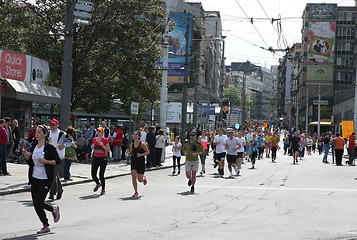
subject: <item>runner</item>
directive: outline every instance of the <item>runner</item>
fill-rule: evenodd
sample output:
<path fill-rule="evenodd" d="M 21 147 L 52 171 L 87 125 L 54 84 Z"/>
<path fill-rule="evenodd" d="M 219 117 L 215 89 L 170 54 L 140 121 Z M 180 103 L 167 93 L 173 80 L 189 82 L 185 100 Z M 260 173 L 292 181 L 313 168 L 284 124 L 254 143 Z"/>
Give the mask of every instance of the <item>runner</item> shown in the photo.
<path fill-rule="evenodd" d="M 226 139 L 227 141 L 227 136 L 225 135 L 223 135 L 223 129 L 218 129 L 217 131 L 218 135 L 216 135 L 214 139 L 213 144 L 216 148 L 215 160 L 215 164 L 216 162 L 218 166 L 218 172 L 220 177 L 223 177 L 224 175 L 224 162 L 226 154 L 225 145 Z"/>
<path fill-rule="evenodd" d="M 134 193 L 131 197 L 138 197 L 139 195 L 137 189 L 137 181 L 141 183 L 142 182 L 145 186 L 147 183 L 147 179 L 144 174 L 145 172 L 145 156 L 149 155 L 150 152 L 148 148 L 146 143 L 141 141 L 140 139 L 141 135 L 139 131 L 135 131 L 133 136 L 134 140 L 130 145 L 131 163 L 131 168 L 132 184 L 134 189 Z"/>
<path fill-rule="evenodd" d="M 48 138 L 49 132 L 46 126 L 40 125 L 36 127 L 35 139 L 37 140 L 37 144 L 32 146 L 29 152 L 23 149 L 23 153 L 27 162 L 29 166 L 29 184 L 31 184 L 31 194 L 34 208 L 39 218 L 43 225 L 41 229 L 37 231 L 38 234 L 47 233 L 51 231 L 49 225 L 48 220 L 46 216 L 45 210 L 52 212 L 53 217 L 56 224 L 60 219 L 60 214 L 58 206 L 52 206 L 45 203 L 46 196 L 49 190 L 54 179 L 54 166 L 60 164 L 61 160 L 59 156 L 55 147 L 49 143 Z"/>
<path fill-rule="evenodd" d="M 294 135 L 290 140 L 290 147 L 292 151 L 293 160 L 293 164 L 299 163 L 298 162 L 298 157 L 299 153 L 300 141 L 299 133 L 297 130 L 294 134 Z"/>
<path fill-rule="evenodd" d="M 241 166 L 243 161 L 244 151 L 244 147 L 246 142 L 244 137 L 243 136 L 242 132 L 239 132 L 238 134 L 238 138 L 237 138 L 239 143 L 239 147 L 237 151 L 237 155 L 236 166 L 237 166 L 236 170 L 236 174 L 238 175 L 240 174 Z"/>
<path fill-rule="evenodd" d="M 280 136 L 279 138 L 278 134 L 276 130 L 271 138 L 271 146 L 272 158 L 272 162 L 275 162 L 276 158 L 276 155 L 277 151 L 279 148 Z"/>
<path fill-rule="evenodd" d="M 179 176 L 180 172 L 180 163 L 181 155 L 182 145 L 179 140 L 180 140 L 179 136 L 177 136 L 176 135 L 175 140 L 172 146 L 173 156 L 173 171 L 172 175 L 174 175 L 176 172 L 176 163 L 177 161 L 178 173 Z"/>
<path fill-rule="evenodd" d="M 257 141 L 258 139 L 258 147 L 257 145 L 258 151 L 258 160 L 262 159 L 263 157 L 263 151 L 264 151 L 263 147 L 262 147 L 264 143 L 264 139 L 261 133 L 258 136 Z"/>
<path fill-rule="evenodd" d="M 307 139 L 307 153 L 308 155 L 312 155 L 312 152 L 313 140 L 310 135 Z"/>
<path fill-rule="evenodd" d="M 237 151 L 240 147 L 241 146 L 238 139 L 234 138 L 234 136 L 233 131 L 228 131 L 228 137 L 225 143 L 225 146 L 227 150 L 227 159 L 228 167 L 230 174 L 229 178 L 234 178 L 232 171 L 232 165 L 234 168 L 236 172 L 237 170 L 236 166 L 237 156 Z"/>
<path fill-rule="evenodd" d="M 208 155 L 209 142 L 209 138 L 206 135 L 206 130 L 202 130 L 201 134 L 203 135 L 201 136 L 199 136 L 198 140 L 201 144 L 204 150 L 204 153 L 200 155 L 201 164 L 202 168 L 200 173 L 201 175 L 205 174 L 205 162 L 206 158 Z"/>
<path fill-rule="evenodd" d="M 104 175 L 107 164 L 107 154 L 110 150 L 109 142 L 107 138 L 104 138 L 104 128 L 102 127 L 98 127 L 96 131 L 97 131 L 97 133 L 98 137 L 93 138 L 91 147 L 94 151 L 93 156 L 93 160 L 91 168 L 91 172 L 92 178 L 96 185 L 93 190 L 95 192 L 100 188 L 98 187 L 102 187 L 102 189 L 100 195 L 104 195 L 106 194 L 105 187 L 105 179 Z M 97 176 L 97 175 L 98 168 L 100 168 L 99 172 L 99 176 L 100 180 L 100 182 Z"/>
<path fill-rule="evenodd" d="M 258 145 L 258 141 L 256 137 L 256 136 L 255 132 L 252 136 L 252 138 L 249 142 L 250 146 L 250 151 L 252 166 L 250 169 L 254 169 L 255 168 L 255 164 L 258 153 L 258 149 L 257 147 Z"/>
<path fill-rule="evenodd" d="M 269 158 L 270 158 L 270 154 L 271 138 L 271 134 L 269 131 L 268 133 L 265 137 L 265 141 L 266 157 Z"/>
<path fill-rule="evenodd" d="M 190 192 L 193 193 L 195 192 L 196 174 L 198 170 L 198 166 L 199 162 L 198 156 L 202 154 L 204 151 L 201 144 L 197 141 L 196 140 L 196 133 L 192 131 L 189 135 L 189 140 L 184 144 L 183 148 L 186 158 L 185 168 L 186 170 L 186 176 L 189 180 L 188 181 L 188 186 L 192 186 Z"/>

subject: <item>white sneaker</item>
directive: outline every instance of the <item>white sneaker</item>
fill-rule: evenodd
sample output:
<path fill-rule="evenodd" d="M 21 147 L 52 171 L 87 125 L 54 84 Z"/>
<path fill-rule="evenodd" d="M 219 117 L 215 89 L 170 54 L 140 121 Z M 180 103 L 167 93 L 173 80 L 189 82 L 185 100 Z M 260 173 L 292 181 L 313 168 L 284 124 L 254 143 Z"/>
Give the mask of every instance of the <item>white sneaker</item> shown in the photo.
<path fill-rule="evenodd" d="M 237 175 L 238 175 L 240 171 L 239 170 L 238 168 L 235 168 L 235 171 Z"/>
<path fill-rule="evenodd" d="M 231 178 L 234 178 L 233 174 L 231 172 L 229 177 Z"/>
<path fill-rule="evenodd" d="M 38 229 L 37 234 L 49 233 L 51 231 L 49 227 L 50 226 L 44 226 L 39 230 Z"/>

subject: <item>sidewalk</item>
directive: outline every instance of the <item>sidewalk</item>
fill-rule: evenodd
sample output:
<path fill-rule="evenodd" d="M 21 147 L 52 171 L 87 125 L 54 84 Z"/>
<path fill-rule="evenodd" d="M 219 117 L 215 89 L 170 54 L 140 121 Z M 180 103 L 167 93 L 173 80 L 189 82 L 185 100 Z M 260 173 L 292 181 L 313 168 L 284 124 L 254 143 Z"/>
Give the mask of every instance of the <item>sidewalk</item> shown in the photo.
<path fill-rule="evenodd" d="M 9 176 L 0 176 L 0 195 L 14 194 L 31 190 L 28 184 L 28 164 L 23 164 L 7 163 L 7 167 L 11 175 Z M 64 187 L 70 185 L 92 182 L 91 173 L 91 163 L 82 163 L 73 161 L 71 168 L 71 177 L 74 181 L 68 181 L 66 182 L 62 180 L 62 184 Z M 106 169 L 105 176 L 106 179 L 128 175 L 130 175 L 130 165 L 127 165 L 126 161 L 115 162 L 109 161 Z M 166 149 L 165 161 L 160 168 L 152 168 L 145 171 L 153 171 L 172 167 L 172 146 L 167 146 Z"/>

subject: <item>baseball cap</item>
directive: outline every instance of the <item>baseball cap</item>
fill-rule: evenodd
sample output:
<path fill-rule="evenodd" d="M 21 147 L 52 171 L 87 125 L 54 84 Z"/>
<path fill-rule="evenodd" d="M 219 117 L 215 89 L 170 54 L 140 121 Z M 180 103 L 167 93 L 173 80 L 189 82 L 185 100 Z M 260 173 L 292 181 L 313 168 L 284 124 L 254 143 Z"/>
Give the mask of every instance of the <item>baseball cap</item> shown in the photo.
<path fill-rule="evenodd" d="M 195 136 L 197 134 L 194 132 L 190 132 L 189 136 L 190 135 L 191 136 Z"/>
<path fill-rule="evenodd" d="M 99 127 L 95 130 L 99 131 L 104 132 L 104 128 L 103 127 Z"/>
<path fill-rule="evenodd" d="M 53 125 L 59 124 L 59 121 L 56 119 L 52 119 L 50 122 L 50 124 L 55 124 Z"/>

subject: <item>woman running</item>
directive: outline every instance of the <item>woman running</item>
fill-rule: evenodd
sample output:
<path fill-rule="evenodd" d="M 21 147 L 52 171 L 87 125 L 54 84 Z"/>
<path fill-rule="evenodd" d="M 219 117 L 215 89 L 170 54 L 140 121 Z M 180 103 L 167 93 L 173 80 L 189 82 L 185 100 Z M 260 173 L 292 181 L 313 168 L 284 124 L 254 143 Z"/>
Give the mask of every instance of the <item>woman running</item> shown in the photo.
<path fill-rule="evenodd" d="M 250 151 L 252 167 L 249 169 L 253 169 L 255 168 L 255 164 L 258 153 L 258 149 L 257 147 L 258 145 L 258 141 L 256 137 L 256 136 L 255 132 L 252 136 L 252 139 L 249 141 L 250 145 Z"/>
<path fill-rule="evenodd" d="M 176 172 L 176 164 L 178 168 L 178 176 L 180 173 L 180 163 L 181 155 L 182 145 L 179 140 L 180 140 L 178 136 L 177 137 L 176 135 L 175 140 L 172 146 L 173 156 L 173 171 L 172 175 L 174 175 Z"/>
<path fill-rule="evenodd" d="M 208 155 L 209 143 L 209 139 L 206 135 L 206 130 L 202 130 L 202 136 L 199 137 L 198 140 L 201 144 L 203 148 L 204 152 L 204 153 L 200 155 L 201 164 L 202 168 L 200 174 L 202 175 L 206 173 L 205 170 L 205 162 L 206 158 Z"/>
<path fill-rule="evenodd" d="M 109 142 L 107 138 L 104 137 L 104 128 L 102 127 L 98 127 L 97 129 L 97 133 L 98 137 L 93 138 L 92 144 L 91 148 L 94 150 L 93 157 L 93 161 L 91 171 L 91 173 L 93 181 L 95 181 L 96 185 L 94 189 L 92 190 L 95 192 L 100 188 L 98 187 L 102 187 L 102 189 L 100 195 L 104 195 L 106 194 L 105 187 L 105 179 L 104 175 L 107 164 L 107 154 L 110 150 Z M 97 174 L 98 168 L 100 169 L 99 172 L 99 176 L 100 180 L 98 179 Z"/>
<path fill-rule="evenodd" d="M 144 177 L 145 169 L 145 156 L 149 155 L 151 153 L 150 152 L 146 144 L 140 140 L 141 135 L 139 131 L 135 131 L 133 136 L 134 140 L 133 141 L 130 145 L 131 163 L 131 168 L 132 184 L 134 189 L 134 193 L 131 197 L 138 197 L 139 195 L 137 189 L 137 181 L 141 182 L 145 185 L 147 184 L 147 180 L 145 176 Z"/>
<path fill-rule="evenodd" d="M 59 206 L 52 206 L 45 203 L 46 196 L 50 188 L 52 183 L 54 172 L 54 165 L 59 164 L 61 161 L 59 156 L 55 147 L 48 142 L 49 131 L 45 125 L 38 125 L 35 131 L 35 139 L 37 140 L 37 144 L 32 146 L 29 152 L 23 149 L 23 153 L 27 162 L 29 166 L 29 184 L 31 184 L 31 194 L 34 208 L 39 218 L 43 225 L 41 229 L 36 232 L 39 234 L 46 233 L 50 232 L 49 224 L 46 215 L 45 210 L 52 212 L 55 224 L 59 221 L 60 217 Z"/>

